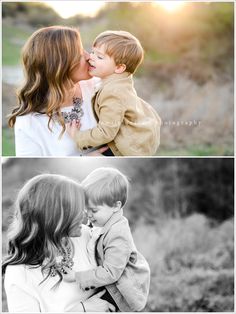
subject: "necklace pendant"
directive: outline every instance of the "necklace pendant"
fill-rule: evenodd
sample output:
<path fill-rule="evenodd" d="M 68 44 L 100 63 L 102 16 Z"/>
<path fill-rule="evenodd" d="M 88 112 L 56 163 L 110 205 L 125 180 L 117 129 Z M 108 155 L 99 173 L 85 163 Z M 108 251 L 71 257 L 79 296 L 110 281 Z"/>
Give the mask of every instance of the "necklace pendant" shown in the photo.
<path fill-rule="evenodd" d="M 70 247 L 66 247 L 66 250 L 59 251 L 59 254 L 56 260 L 56 264 L 50 268 L 50 276 L 54 277 L 57 275 L 57 271 L 59 271 L 61 273 L 66 274 L 65 266 L 66 268 L 72 269 L 74 262 L 72 256 L 72 251 Z"/>
<path fill-rule="evenodd" d="M 74 97 L 73 100 L 73 106 L 74 106 L 70 112 L 62 112 L 62 117 L 64 118 L 64 122 L 67 123 L 69 123 L 73 121 L 73 120 L 80 121 L 84 113 L 82 107 L 82 99 L 81 99 L 78 97 Z"/>

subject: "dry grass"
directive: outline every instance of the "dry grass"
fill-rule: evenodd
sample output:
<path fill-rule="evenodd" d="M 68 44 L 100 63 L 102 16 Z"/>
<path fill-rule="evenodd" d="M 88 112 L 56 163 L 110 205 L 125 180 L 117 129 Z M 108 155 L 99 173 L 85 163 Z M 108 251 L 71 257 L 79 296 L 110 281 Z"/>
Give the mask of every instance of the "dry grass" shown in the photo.
<path fill-rule="evenodd" d="M 147 311 L 164 312 L 168 311 L 173 312 L 190 312 L 197 311 L 216 312 L 233 311 L 234 307 L 234 260 L 233 256 L 234 244 L 233 239 L 234 229 L 232 220 L 227 221 L 220 225 L 215 227 L 210 227 L 209 220 L 204 216 L 198 215 L 194 215 L 184 219 L 173 219 L 154 227 L 140 226 L 135 230 L 134 235 L 135 241 L 139 248 L 149 261 L 151 269 L 151 282 L 150 293 L 147 305 L 145 309 Z"/>
<path fill-rule="evenodd" d="M 156 81 L 151 81 L 147 84 L 145 78 L 135 80 L 135 85 L 138 91 L 139 95 L 148 101 L 155 107 L 162 119 L 161 138 L 161 145 L 157 154 L 162 155 L 168 155 L 167 151 L 171 155 L 233 155 L 233 133 L 234 119 L 233 114 L 234 110 L 233 81 L 227 80 L 223 83 L 216 80 L 211 80 L 201 85 L 184 75 L 179 74 L 168 82 L 170 83 L 160 84 Z"/>

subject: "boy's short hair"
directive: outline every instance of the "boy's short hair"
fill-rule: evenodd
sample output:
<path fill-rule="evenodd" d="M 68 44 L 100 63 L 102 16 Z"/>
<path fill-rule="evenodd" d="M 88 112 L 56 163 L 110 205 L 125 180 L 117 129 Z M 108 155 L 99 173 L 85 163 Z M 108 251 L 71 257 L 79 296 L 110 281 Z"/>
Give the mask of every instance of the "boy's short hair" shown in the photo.
<path fill-rule="evenodd" d="M 86 199 L 86 205 L 90 201 L 95 205 L 101 205 L 105 204 L 111 207 L 113 207 L 117 201 L 120 201 L 123 207 L 127 201 L 128 193 L 129 182 L 126 176 L 118 170 L 114 168 L 108 167 L 102 167 L 93 171 L 83 180 L 82 185 L 85 191 Z"/>
<path fill-rule="evenodd" d="M 93 43 L 94 47 L 100 46 L 104 44 L 105 48 L 107 54 L 114 59 L 116 65 L 122 64 L 126 64 L 126 71 L 130 73 L 134 73 L 140 64 L 143 60 L 144 52 L 140 42 L 137 38 L 130 33 L 125 31 L 105 31 L 98 35 L 95 39 Z"/>

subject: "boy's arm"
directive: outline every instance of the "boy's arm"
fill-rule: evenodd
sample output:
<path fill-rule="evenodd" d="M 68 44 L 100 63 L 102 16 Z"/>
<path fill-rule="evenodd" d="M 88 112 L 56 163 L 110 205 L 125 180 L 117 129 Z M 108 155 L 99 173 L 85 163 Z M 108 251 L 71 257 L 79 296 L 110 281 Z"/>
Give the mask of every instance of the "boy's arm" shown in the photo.
<path fill-rule="evenodd" d="M 124 118 L 124 108 L 121 101 L 119 95 L 113 94 L 108 95 L 102 97 L 100 106 L 99 107 L 99 120 L 97 126 L 91 129 L 84 131 L 77 131 L 74 137 L 74 141 L 75 140 L 79 149 L 84 149 L 90 146 L 94 147 L 108 143 L 112 141 L 116 136 L 120 128 L 122 122 Z"/>
<path fill-rule="evenodd" d="M 104 250 L 104 258 L 103 265 L 95 268 L 91 270 L 79 272 L 76 273 L 76 280 L 78 284 L 82 289 L 91 288 L 97 288 L 102 286 L 111 284 L 115 282 L 119 279 L 123 272 L 129 260 L 131 252 L 129 246 L 127 242 L 126 234 L 121 232 L 120 234 L 110 239 L 106 244 Z"/>

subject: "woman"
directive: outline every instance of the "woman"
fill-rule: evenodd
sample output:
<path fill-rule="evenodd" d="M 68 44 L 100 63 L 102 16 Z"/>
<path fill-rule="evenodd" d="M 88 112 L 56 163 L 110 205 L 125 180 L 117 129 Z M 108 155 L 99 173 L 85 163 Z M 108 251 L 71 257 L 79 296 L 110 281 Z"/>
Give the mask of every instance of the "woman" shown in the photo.
<path fill-rule="evenodd" d="M 15 215 L 9 231 L 8 251 L 9 253 L 3 263 L 2 269 L 5 274 L 5 288 L 7 297 L 9 312 L 57 312 L 114 311 L 114 306 L 100 298 L 105 292 L 100 292 L 92 296 L 96 291 L 92 290 L 84 291 L 80 290 L 75 283 L 67 283 L 61 280 L 65 267 L 81 270 L 91 269 L 94 265 L 90 264 L 86 246 L 89 239 L 89 227 L 82 225 L 84 205 L 84 194 L 80 184 L 64 176 L 43 174 L 35 177 L 28 181 L 19 192 L 15 205 Z"/>
<path fill-rule="evenodd" d="M 26 43 L 23 49 L 22 58 L 25 75 L 25 83 L 18 93 L 18 105 L 13 111 L 9 118 L 9 127 L 15 127 L 15 138 L 16 156 L 70 156 L 85 155 L 90 151 L 86 150 L 82 152 L 77 149 L 76 145 L 65 132 L 65 122 L 70 122 L 72 119 L 81 120 L 81 130 L 89 129 L 94 127 L 96 123 L 91 106 L 91 98 L 95 92 L 95 80 L 91 78 L 88 72 L 88 64 L 89 54 L 84 50 L 82 45 L 79 31 L 69 27 L 55 26 L 40 29 L 33 33 Z M 102 148 L 98 153 L 104 152 L 106 148 Z"/>

